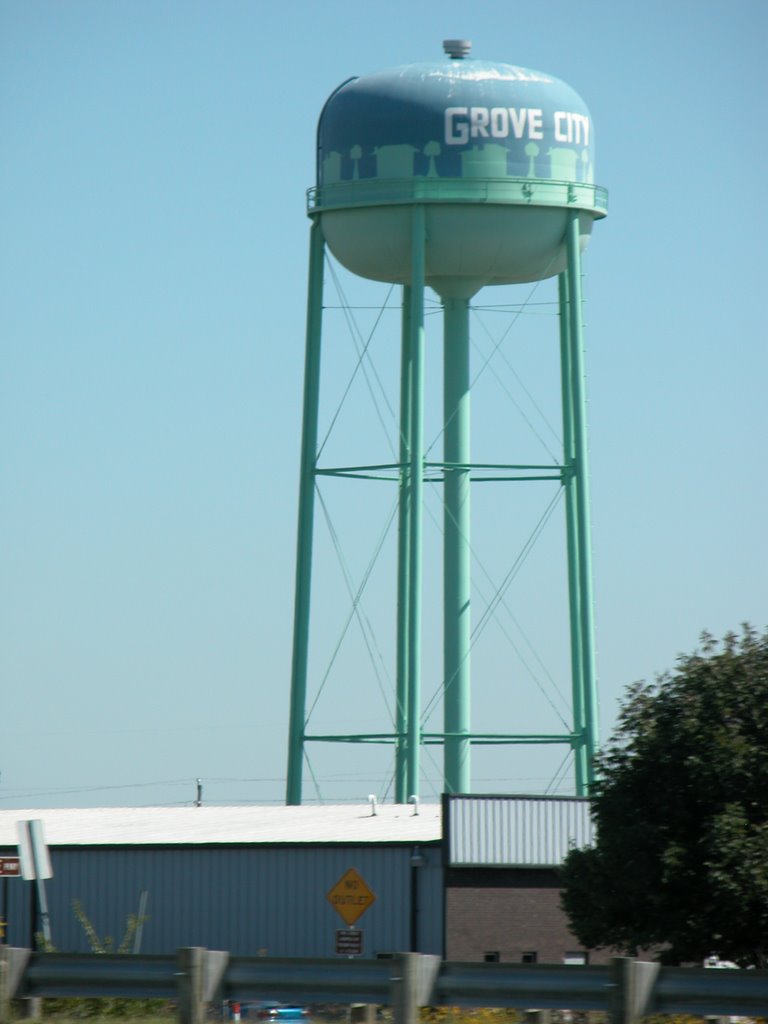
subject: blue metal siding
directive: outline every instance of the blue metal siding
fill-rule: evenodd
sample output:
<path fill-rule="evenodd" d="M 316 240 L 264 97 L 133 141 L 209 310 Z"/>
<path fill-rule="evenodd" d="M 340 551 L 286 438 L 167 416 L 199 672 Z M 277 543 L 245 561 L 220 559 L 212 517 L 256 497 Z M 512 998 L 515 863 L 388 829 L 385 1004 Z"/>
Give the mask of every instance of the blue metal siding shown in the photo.
<path fill-rule="evenodd" d="M 143 930 L 142 953 L 167 953 L 182 946 L 199 945 L 243 955 L 306 956 L 334 956 L 336 929 L 347 927 L 325 898 L 327 893 L 350 867 L 356 868 L 377 898 L 356 924 L 364 933 L 363 956 L 410 948 L 411 886 L 410 846 L 304 847 L 140 847 L 51 849 L 54 877 L 46 883 L 54 945 L 61 951 L 88 952 L 87 939 L 71 908 L 77 898 L 100 937 L 111 936 L 117 946 L 123 937 L 129 913 L 137 913 L 141 891 L 148 890 L 147 920 Z M 426 863 L 419 871 L 419 951 L 442 953 L 442 871 L 440 847 L 420 847 Z M 22 946 L 29 945 L 31 883 L 9 879 L 8 943 Z"/>

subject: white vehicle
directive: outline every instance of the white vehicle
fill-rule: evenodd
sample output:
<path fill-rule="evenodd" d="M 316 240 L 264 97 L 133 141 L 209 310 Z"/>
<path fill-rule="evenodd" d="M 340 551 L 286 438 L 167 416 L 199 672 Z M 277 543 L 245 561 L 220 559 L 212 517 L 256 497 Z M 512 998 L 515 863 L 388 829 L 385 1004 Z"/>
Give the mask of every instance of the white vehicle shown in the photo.
<path fill-rule="evenodd" d="M 713 954 L 704 960 L 703 965 L 706 968 L 722 968 L 739 969 L 739 965 L 731 961 L 721 960 L 717 955 Z"/>

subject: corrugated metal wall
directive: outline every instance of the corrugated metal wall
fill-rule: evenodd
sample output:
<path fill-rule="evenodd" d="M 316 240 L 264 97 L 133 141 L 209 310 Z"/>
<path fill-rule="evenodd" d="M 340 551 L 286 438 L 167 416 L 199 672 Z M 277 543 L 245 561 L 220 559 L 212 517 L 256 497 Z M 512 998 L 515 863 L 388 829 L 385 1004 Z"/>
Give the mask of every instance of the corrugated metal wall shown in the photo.
<path fill-rule="evenodd" d="M 87 940 L 72 911 L 72 900 L 79 900 L 99 936 L 110 935 L 119 945 L 129 913 L 137 913 L 141 891 L 148 890 L 148 919 L 144 926 L 142 953 L 168 953 L 182 946 L 199 945 L 243 955 L 334 956 L 336 929 L 346 927 L 325 896 L 347 870 L 354 866 L 377 898 L 356 924 L 364 932 L 363 957 L 411 948 L 411 846 L 302 847 L 146 847 L 50 849 L 55 877 L 46 883 L 54 945 L 61 951 L 89 951 Z M 442 954 L 443 914 L 441 851 L 437 846 L 420 846 L 424 865 L 418 869 L 418 950 L 423 952 Z M 8 879 L 7 943 L 20 946 L 29 946 L 32 883 Z"/>
<path fill-rule="evenodd" d="M 448 863 L 453 866 L 556 866 L 561 864 L 571 845 L 582 847 L 592 843 L 593 828 L 589 812 L 589 801 L 584 798 L 461 796 L 450 796 L 446 798 L 447 810 L 444 819 L 448 834 Z"/>

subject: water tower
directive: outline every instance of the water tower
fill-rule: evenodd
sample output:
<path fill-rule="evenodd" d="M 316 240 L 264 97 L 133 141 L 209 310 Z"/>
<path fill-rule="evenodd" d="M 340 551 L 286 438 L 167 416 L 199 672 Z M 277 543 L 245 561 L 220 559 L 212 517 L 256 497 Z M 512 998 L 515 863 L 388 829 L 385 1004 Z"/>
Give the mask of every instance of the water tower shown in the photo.
<path fill-rule="evenodd" d="M 347 80 L 328 98 L 320 117 L 317 136 L 317 186 L 309 191 L 311 234 L 287 793 L 287 804 L 301 804 L 305 744 L 313 739 L 305 729 L 320 375 L 325 248 L 355 276 L 402 285 L 402 313 L 396 650 L 396 726 L 391 735 L 380 737 L 393 745 L 396 803 L 419 795 L 421 733 L 422 499 L 425 471 L 423 425 L 425 288 L 432 288 L 442 303 L 444 322 L 444 443 L 441 469 L 444 507 L 443 576 L 443 731 L 428 738 L 444 745 L 444 791 L 470 792 L 470 746 L 492 739 L 472 732 L 470 717 L 470 488 L 476 469 L 470 450 L 469 310 L 471 298 L 484 286 L 528 282 L 558 276 L 563 452 L 557 475 L 564 492 L 573 728 L 558 735 L 493 734 L 492 742 L 567 744 L 574 752 L 576 792 L 588 792 L 597 740 L 597 708 L 593 627 L 587 450 L 583 377 L 581 257 L 595 221 L 607 213 L 607 193 L 594 184 L 594 131 L 586 105 L 570 87 L 552 76 L 509 64 L 472 59 L 468 41 L 447 40 L 442 58 Z M 511 479 L 534 467 L 509 465 L 496 470 Z M 372 735 L 339 736 L 322 740 L 370 742 Z"/>

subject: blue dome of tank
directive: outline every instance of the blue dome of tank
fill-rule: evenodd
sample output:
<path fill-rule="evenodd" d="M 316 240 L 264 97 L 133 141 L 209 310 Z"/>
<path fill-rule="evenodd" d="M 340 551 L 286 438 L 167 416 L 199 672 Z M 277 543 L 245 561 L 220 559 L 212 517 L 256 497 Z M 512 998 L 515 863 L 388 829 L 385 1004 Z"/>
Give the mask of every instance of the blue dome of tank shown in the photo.
<path fill-rule="evenodd" d="M 606 215 L 608 194 L 594 183 L 594 132 L 586 105 L 571 87 L 547 74 L 505 63 L 463 58 L 470 44 L 446 48 L 453 56 L 436 61 L 411 64 L 347 80 L 328 99 L 319 118 L 317 138 L 317 184 L 309 193 L 309 215 L 319 219 L 326 244 L 338 260 L 352 272 L 375 280 L 405 283 L 410 279 L 413 207 L 424 207 L 426 281 L 442 296 L 470 295 L 482 286 L 538 280 L 560 273 L 566 264 L 565 232 L 570 216 L 577 213 L 582 247 L 586 246 L 594 221 Z"/>
<path fill-rule="evenodd" d="M 410 64 L 352 79 L 338 88 L 327 101 L 319 122 L 317 183 L 320 187 L 347 181 L 416 178 L 529 178 L 592 184 L 594 180 L 594 133 L 587 106 L 571 87 L 550 75 L 505 63 L 482 60 L 445 58 L 437 61 Z"/>

